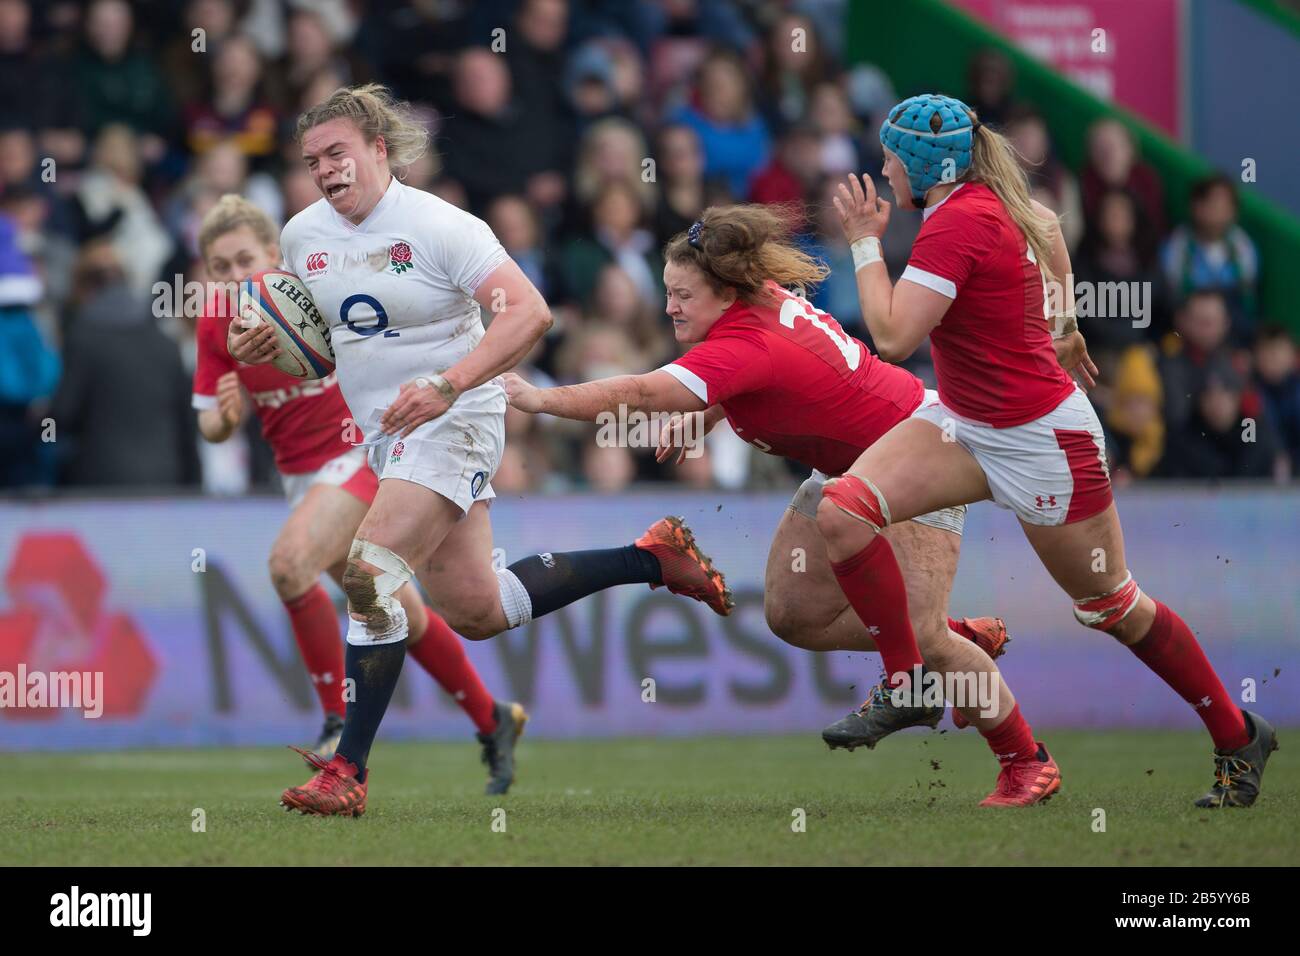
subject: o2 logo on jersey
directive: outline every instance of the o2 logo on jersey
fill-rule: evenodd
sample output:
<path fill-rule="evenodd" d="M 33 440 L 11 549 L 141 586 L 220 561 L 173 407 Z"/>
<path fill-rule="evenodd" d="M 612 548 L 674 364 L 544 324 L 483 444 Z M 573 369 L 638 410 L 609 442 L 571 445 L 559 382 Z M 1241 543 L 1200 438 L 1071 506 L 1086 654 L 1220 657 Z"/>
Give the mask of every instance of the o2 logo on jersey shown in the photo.
<path fill-rule="evenodd" d="M 384 337 L 399 337 L 400 333 L 394 330 L 388 330 L 389 319 L 381 303 L 373 297 L 362 293 L 347 297 L 340 306 L 340 320 L 353 332 L 362 336 L 371 336 L 382 332 Z M 359 305 L 367 305 L 373 310 L 375 321 L 373 325 L 361 325 L 349 318 L 352 309 Z"/>

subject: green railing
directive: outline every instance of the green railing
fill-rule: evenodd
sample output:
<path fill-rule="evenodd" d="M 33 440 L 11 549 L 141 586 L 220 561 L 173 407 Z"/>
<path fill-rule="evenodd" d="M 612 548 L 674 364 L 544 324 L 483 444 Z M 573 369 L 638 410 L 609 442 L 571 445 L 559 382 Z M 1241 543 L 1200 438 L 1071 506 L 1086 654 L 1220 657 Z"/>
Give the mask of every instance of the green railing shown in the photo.
<path fill-rule="evenodd" d="M 868 61 L 884 69 L 902 97 L 931 89 L 961 96 L 966 90 L 966 70 L 974 52 L 988 46 L 1000 50 L 1015 64 L 1017 96 L 1034 104 L 1044 117 L 1061 158 L 1076 172 L 1083 163 L 1087 128 L 1097 119 L 1113 115 L 1133 130 L 1143 156 L 1161 178 L 1172 223 L 1186 220 L 1189 189 L 1195 180 L 1214 170 L 1207 162 L 1123 108 L 1105 102 L 1032 57 L 970 15 L 938 0 L 850 0 L 847 49 L 850 62 Z M 1300 314 L 1288 276 L 1300 259 L 1300 223 L 1246 184 L 1241 185 L 1241 223 L 1257 244 L 1261 255 L 1261 309 L 1265 320 L 1282 323 L 1300 335 Z"/>

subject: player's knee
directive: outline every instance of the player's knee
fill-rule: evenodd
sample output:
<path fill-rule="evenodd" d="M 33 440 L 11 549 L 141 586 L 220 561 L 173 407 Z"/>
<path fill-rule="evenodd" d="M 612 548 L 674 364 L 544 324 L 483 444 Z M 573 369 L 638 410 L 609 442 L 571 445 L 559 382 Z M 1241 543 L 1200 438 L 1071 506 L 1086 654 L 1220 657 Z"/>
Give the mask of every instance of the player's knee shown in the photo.
<path fill-rule="evenodd" d="M 801 628 L 798 616 L 790 611 L 790 602 L 776 598 L 770 598 L 765 593 L 764 610 L 766 624 L 770 631 L 786 643 L 799 647 L 804 646 L 799 640 Z"/>
<path fill-rule="evenodd" d="M 873 535 L 888 525 L 890 520 L 888 506 L 875 484 L 852 475 L 845 475 L 825 483 L 821 500 L 817 510 L 817 524 L 834 558 L 838 552 L 841 556 L 868 544 Z"/>
<path fill-rule="evenodd" d="M 282 600 L 291 600 L 309 589 L 319 576 L 319 570 L 312 561 L 308 550 L 292 541 L 277 541 L 268 559 L 268 569 L 273 586 Z"/>
<path fill-rule="evenodd" d="M 408 632 L 407 615 L 396 595 L 414 575 L 404 558 L 387 548 L 359 538 L 353 542 L 341 583 L 348 600 L 353 624 L 349 628 L 348 639 L 349 643 L 379 643 L 406 639 Z"/>
<path fill-rule="evenodd" d="M 1126 572 L 1125 577 L 1120 584 L 1101 594 L 1074 601 L 1073 609 L 1074 617 L 1084 626 L 1105 632 L 1126 644 L 1133 639 L 1132 629 L 1137 622 L 1134 613 L 1145 597 L 1130 572 Z"/>
<path fill-rule="evenodd" d="M 376 605 L 378 596 L 375 587 L 375 580 L 379 572 L 365 563 L 350 559 L 347 563 L 342 576 L 341 585 L 353 612 L 364 615 Z"/>
<path fill-rule="evenodd" d="M 501 610 L 499 598 L 495 593 L 489 594 L 472 595 L 458 601 L 454 617 L 449 616 L 448 620 L 454 630 L 465 639 L 479 641 L 494 637 L 504 629 L 504 616 Z"/>

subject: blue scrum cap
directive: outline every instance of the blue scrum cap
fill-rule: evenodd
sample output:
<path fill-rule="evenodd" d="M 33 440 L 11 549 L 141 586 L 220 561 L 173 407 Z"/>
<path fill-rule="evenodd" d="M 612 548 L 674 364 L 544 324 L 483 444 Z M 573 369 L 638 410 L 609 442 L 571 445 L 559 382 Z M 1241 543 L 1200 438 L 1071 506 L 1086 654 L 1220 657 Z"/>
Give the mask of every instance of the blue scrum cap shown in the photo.
<path fill-rule="evenodd" d="M 921 206 L 926 192 L 943 181 L 951 181 L 965 173 L 971 165 L 974 133 L 979 124 L 972 121 L 970 109 L 960 100 L 941 94 L 923 94 L 904 100 L 891 109 L 879 132 L 882 145 L 897 155 L 906 168 L 916 205 Z M 945 180 L 945 169 L 952 170 Z"/>

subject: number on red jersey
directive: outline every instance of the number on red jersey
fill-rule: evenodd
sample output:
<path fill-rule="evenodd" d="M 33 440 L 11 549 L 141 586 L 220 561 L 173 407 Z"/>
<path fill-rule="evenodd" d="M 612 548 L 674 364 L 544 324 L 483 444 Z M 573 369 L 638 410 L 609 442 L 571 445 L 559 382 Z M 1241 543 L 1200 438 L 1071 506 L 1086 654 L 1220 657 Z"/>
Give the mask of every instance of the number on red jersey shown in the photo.
<path fill-rule="evenodd" d="M 806 300 L 782 289 L 785 300 L 780 307 L 779 322 L 783 327 L 796 331 L 797 340 L 816 354 L 825 354 L 825 347 L 820 336 L 811 336 L 800 331 L 810 326 L 820 331 L 833 345 L 846 364 L 849 371 L 855 371 L 861 363 L 862 353 L 861 344 L 845 333 L 831 315 L 816 308 Z M 801 325 L 797 325 L 796 318 L 807 320 Z"/>

